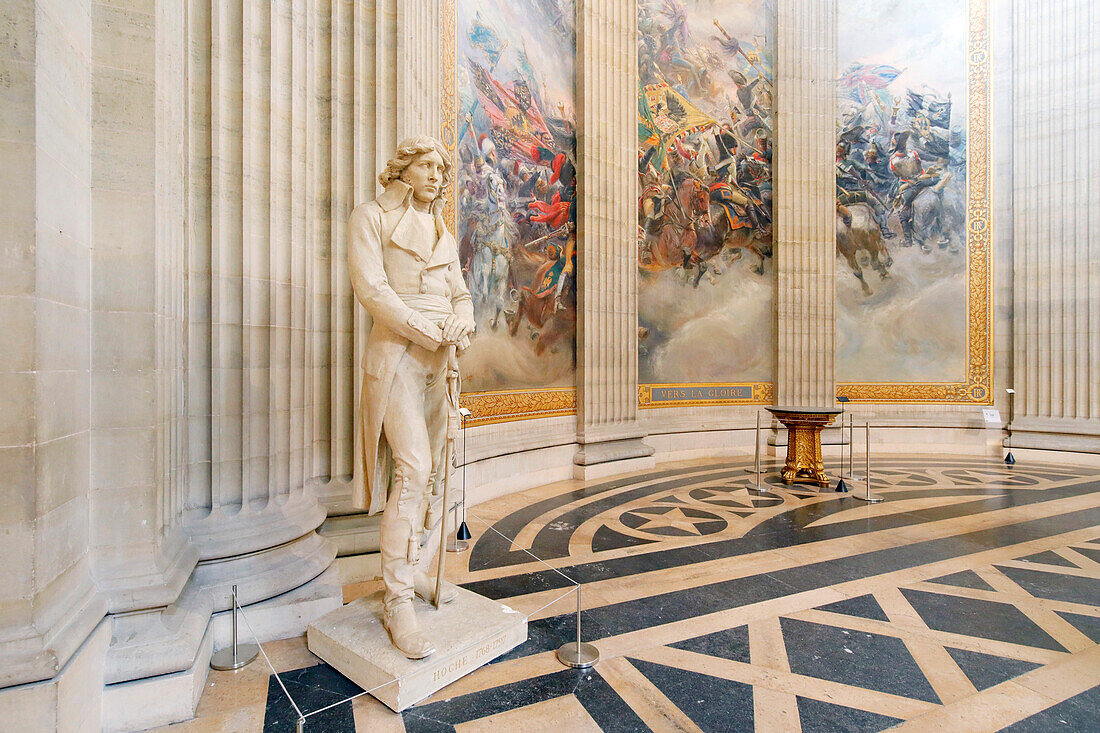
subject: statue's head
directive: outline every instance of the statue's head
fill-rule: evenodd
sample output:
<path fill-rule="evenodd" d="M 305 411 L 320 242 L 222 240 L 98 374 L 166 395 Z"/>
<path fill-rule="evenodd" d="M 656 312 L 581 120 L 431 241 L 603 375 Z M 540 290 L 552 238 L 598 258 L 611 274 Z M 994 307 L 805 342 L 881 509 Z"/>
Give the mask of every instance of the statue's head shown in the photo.
<path fill-rule="evenodd" d="M 379 176 L 378 181 L 384 187 L 388 187 L 394 180 L 400 180 L 411 187 L 414 198 L 424 203 L 430 203 L 443 197 L 448 189 L 452 174 L 452 165 L 446 150 L 441 142 L 427 135 L 409 137 L 402 141 L 393 157 L 388 161 L 385 169 Z"/>

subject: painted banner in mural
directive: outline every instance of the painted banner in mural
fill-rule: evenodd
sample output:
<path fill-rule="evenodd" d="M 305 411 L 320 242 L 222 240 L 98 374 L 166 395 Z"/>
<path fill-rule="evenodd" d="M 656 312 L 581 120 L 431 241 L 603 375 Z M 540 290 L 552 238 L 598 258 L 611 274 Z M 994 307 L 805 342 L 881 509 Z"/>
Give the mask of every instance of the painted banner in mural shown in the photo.
<path fill-rule="evenodd" d="M 981 298 L 981 280 L 968 277 L 973 266 L 985 270 L 983 250 L 968 246 L 968 196 L 988 195 L 972 189 L 968 166 L 971 122 L 980 123 L 985 138 L 985 119 L 970 120 L 969 85 L 981 76 L 970 73 L 972 21 L 966 0 L 841 0 L 839 7 L 838 133 L 836 150 L 837 230 L 837 373 L 839 381 L 857 383 L 955 383 L 982 382 L 970 374 L 970 298 Z M 896 396 L 879 390 L 881 399 L 915 400 L 925 396 L 908 389 Z M 987 390 L 977 385 L 969 396 L 987 397 Z M 876 397 L 865 390 L 854 397 Z"/>
<path fill-rule="evenodd" d="M 774 273 L 771 256 L 772 242 L 773 41 L 774 9 L 770 0 L 639 0 L 638 174 L 639 374 L 642 405 L 752 401 L 772 378 L 774 370 Z M 715 399 L 693 399 L 694 392 L 675 387 L 704 384 L 714 387 Z"/>
<path fill-rule="evenodd" d="M 576 275 L 575 29 L 573 0 L 459 0 L 457 8 L 457 232 L 461 260 L 473 299 L 477 332 L 462 360 L 465 393 L 573 387 L 575 379 Z"/>

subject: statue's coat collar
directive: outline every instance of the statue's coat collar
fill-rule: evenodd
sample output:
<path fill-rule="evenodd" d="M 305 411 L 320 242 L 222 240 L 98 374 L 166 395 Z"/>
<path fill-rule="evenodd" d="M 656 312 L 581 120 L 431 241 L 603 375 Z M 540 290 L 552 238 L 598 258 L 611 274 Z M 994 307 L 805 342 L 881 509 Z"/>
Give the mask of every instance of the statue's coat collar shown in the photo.
<path fill-rule="evenodd" d="M 411 209 L 412 187 L 400 180 L 394 180 L 388 185 L 383 193 L 377 197 L 376 202 L 386 212 L 394 211 L 402 205 L 406 208 L 390 236 L 390 242 L 417 255 L 423 261 L 431 260 L 434 266 L 440 255 L 445 256 L 447 248 L 436 246 L 444 239 L 448 239 L 449 235 L 443 222 L 439 212 L 443 202 L 441 198 L 433 202 L 431 209 L 435 219 L 437 240 L 430 243 L 415 235 L 416 230 L 413 225 L 412 217 L 407 214 Z"/>

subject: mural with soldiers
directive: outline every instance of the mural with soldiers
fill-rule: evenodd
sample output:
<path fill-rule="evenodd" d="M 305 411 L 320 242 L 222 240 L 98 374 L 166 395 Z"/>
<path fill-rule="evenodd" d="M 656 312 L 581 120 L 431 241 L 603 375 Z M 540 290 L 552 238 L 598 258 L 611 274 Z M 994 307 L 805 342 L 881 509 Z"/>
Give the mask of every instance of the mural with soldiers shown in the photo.
<path fill-rule="evenodd" d="M 774 136 L 773 73 L 774 4 L 769 0 L 638 0 L 639 91 L 638 96 L 638 154 L 639 378 L 641 383 L 725 383 L 770 381 L 774 372 L 774 272 L 772 264 L 772 148 Z"/>
<path fill-rule="evenodd" d="M 459 258 L 473 299 L 477 332 L 462 359 L 465 392 L 531 389 L 572 386 L 575 381 L 577 243 L 575 233 L 576 154 L 574 89 L 576 44 L 574 0 L 458 0 L 457 72 L 459 95 L 457 161 Z"/>
<path fill-rule="evenodd" d="M 966 77 L 967 20 L 965 0 L 841 0 L 839 7 L 838 129 L 836 151 L 837 321 L 837 377 L 848 382 L 956 382 L 964 376 L 966 352 L 967 256 L 966 250 L 967 130 Z"/>

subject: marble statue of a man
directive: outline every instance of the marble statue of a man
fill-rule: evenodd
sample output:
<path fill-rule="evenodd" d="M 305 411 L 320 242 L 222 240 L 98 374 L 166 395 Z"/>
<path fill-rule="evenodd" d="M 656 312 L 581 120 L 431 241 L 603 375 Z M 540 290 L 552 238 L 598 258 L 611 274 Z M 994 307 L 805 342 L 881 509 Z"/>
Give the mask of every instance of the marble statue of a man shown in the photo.
<path fill-rule="evenodd" d="M 420 628 L 413 609 L 414 595 L 428 601 L 436 587 L 428 572 L 446 516 L 442 501 L 449 411 L 457 409 L 454 381 L 448 394 L 448 371 L 457 377 L 456 352 L 465 348 L 475 327 L 470 293 L 462 277 L 456 242 L 441 218 L 442 198 L 452 171 L 444 146 L 429 136 L 406 138 L 378 178 L 385 191 L 375 200 L 356 206 L 349 219 L 349 272 L 356 297 L 373 318 L 362 366 L 364 374 L 356 426 L 353 496 L 356 504 L 371 514 L 382 512 L 381 549 L 384 588 L 384 623 L 394 645 L 410 659 L 420 659 L 436 651 Z M 449 585 L 440 600 L 454 600 L 455 589 Z"/>

